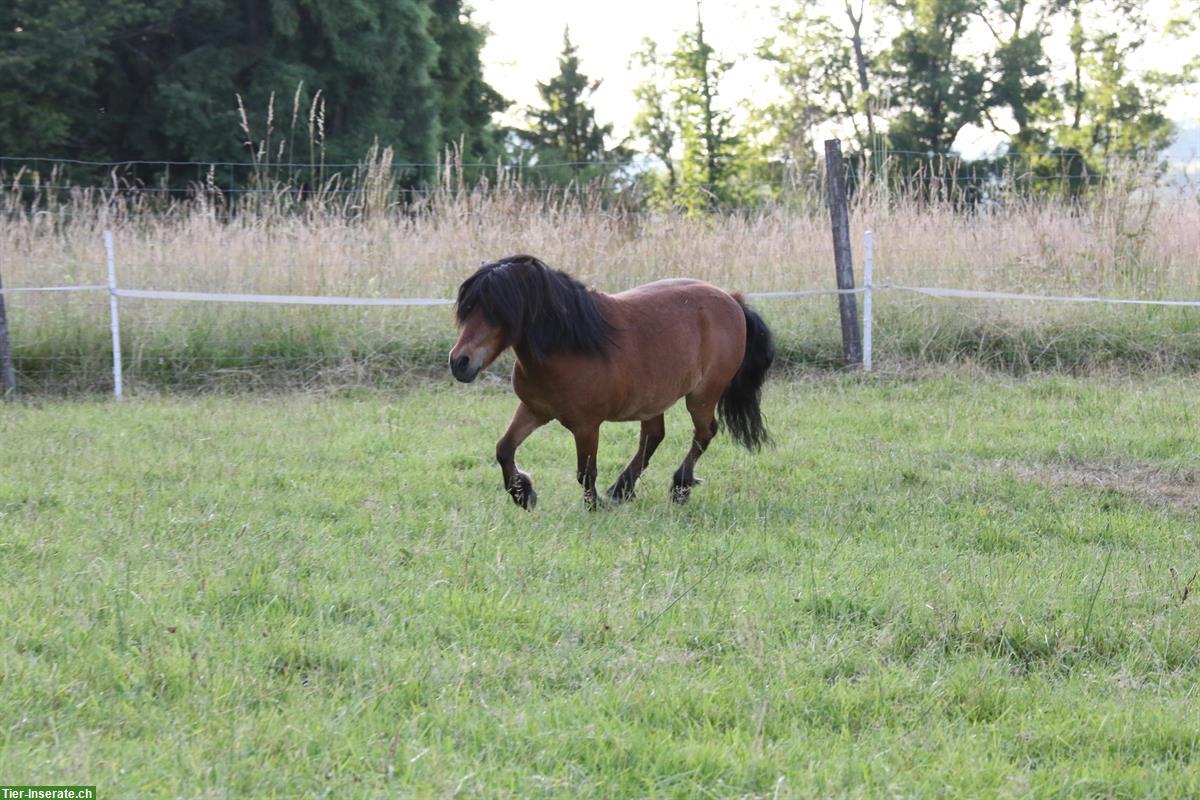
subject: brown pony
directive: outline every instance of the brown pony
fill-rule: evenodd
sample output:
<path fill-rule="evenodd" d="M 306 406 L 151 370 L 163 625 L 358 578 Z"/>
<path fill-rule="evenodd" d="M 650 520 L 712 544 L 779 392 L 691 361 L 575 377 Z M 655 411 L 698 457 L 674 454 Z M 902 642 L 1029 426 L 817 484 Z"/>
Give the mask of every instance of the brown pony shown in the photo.
<path fill-rule="evenodd" d="M 459 287 L 455 312 L 461 333 L 448 358 L 451 371 L 458 381 L 471 382 L 509 346 L 517 355 L 511 382 L 520 401 L 508 429 L 495 448 L 506 489 L 516 503 L 531 511 L 537 499 L 530 476 L 515 466 L 515 451 L 534 430 L 555 419 L 574 434 L 577 452 L 577 474 L 588 509 L 595 509 L 599 426 L 606 421 L 641 421 L 641 433 L 637 453 L 606 494 L 616 503 L 633 498 L 635 483 L 665 435 L 664 412 L 683 396 L 694 425 L 693 444 L 673 478 L 672 499 L 685 504 L 697 479 L 692 468 L 718 431 L 717 411 L 735 439 L 752 451 L 769 439 L 760 412 L 760 391 L 774 356 L 772 336 L 764 321 L 740 298 L 699 280 L 664 279 L 613 296 L 589 289 L 565 273 L 553 270 L 534 257 L 519 254 L 481 267 Z"/>

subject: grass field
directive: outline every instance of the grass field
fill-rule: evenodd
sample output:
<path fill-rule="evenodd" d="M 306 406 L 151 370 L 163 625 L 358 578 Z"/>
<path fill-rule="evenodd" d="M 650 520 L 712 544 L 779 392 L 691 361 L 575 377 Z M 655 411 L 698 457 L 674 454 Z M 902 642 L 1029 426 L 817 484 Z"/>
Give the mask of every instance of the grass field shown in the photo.
<path fill-rule="evenodd" d="M 534 434 L 517 459 L 537 480 L 540 506 L 526 515 L 503 495 L 491 452 L 514 403 L 505 386 L 410 382 L 389 392 L 27 403 L 4 407 L 0 420 L 0 770 L 3 782 L 97 784 L 102 797 L 645 796 L 676 797 L 1194 797 L 1200 794 L 1200 503 L 1200 401 L 1193 378 L 1012 380 L 961 372 L 911 381 L 836 377 L 769 384 L 766 405 L 777 446 L 753 457 L 720 437 L 696 470 L 708 480 L 682 509 L 666 502 L 669 478 L 688 441 L 682 413 L 671 414 L 665 441 L 631 505 L 588 515 L 580 505 L 570 436 L 557 427 Z M 609 426 L 600 451 L 605 485 L 635 448 L 635 426 Z"/>

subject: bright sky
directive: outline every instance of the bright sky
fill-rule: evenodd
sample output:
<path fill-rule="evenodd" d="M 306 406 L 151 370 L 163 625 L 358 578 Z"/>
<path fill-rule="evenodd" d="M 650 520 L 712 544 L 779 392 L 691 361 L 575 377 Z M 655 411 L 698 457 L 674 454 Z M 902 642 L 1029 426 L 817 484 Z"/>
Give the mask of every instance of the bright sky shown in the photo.
<path fill-rule="evenodd" d="M 515 104 L 508 114 L 509 122 L 522 121 L 525 107 L 539 102 L 535 84 L 556 75 L 564 26 L 570 26 L 572 40 L 578 48 L 583 72 L 603 81 L 593 100 L 601 123 L 614 123 L 618 136 L 628 134 L 637 108 L 632 93 L 640 78 L 627 64 L 645 36 L 657 40 L 661 52 L 671 52 L 681 33 L 695 26 L 696 0 L 498 0 L 471 0 L 474 19 L 487 25 L 493 31 L 483 52 L 486 79 Z M 772 6 L 789 6 L 788 0 L 709 0 L 702 6 L 707 35 L 720 56 L 736 62 L 722 85 L 727 104 L 771 94 L 770 68 L 751 56 L 760 41 L 777 28 Z M 1167 68 L 1178 66 L 1200 50 L 1200 35 L 1193 35 L 1188 42 L 1169 47 L 1148 47 L 1152 66 Z M 1175 98 L 1168 109 L 1174 118 L 1193 123 L 1200 111 L 1196 86 Z M 960 137 L 959 146 L 969 154 L 995 145 L 995 135 L 977 130 Z M 1151 0 L 1152 14 L 1164 18 L 1175 0 Z"/>

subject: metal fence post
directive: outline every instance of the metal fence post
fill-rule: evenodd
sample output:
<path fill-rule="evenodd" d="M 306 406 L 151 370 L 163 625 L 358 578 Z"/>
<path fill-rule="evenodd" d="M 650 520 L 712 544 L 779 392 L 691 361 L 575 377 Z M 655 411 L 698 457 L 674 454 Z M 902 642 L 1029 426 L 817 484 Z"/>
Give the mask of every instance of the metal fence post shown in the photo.
<path fill-rule="evenodd" d="M 864 244 L 863 325 L 863 368 L 865 372 L 870 372 L 872 368 L 873 343 L 873 234 L 869 229 L 864 235 Z"/>
<path fill-rule="evenodd" d="M 103 233 L 103 238 L 107 257 L 108 277 L 108 290 L 110 298 L 111 330 L 112 335 L 114 396 L 117 400 L 121 399 L 123 394 L 122 375 L 122 366 L 119 321 L 117 287 L 112 232 L 106 229 Z"/>

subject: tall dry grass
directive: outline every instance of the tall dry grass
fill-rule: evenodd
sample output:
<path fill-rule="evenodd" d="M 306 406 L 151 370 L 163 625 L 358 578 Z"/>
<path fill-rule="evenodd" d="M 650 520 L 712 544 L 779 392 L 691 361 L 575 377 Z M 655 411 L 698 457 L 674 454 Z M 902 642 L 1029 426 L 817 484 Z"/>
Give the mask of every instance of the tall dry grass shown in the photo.
<path fill-rule="evenodd" d="M 602 193 L 533 191 L 514 176 L 470 186 L 451 169 L 440 188 L 404 205 L 392 203 L 385 153 L 374 153 L 343 190 L 300 199 L 290 187 L 265 188 L 234 214 L 218 189 L 199 185 L 186 201 L 168 202 L 122 187 L 30 192 L 29 182 L 8 182 L 0 193 L 0 272 L 7 287 L 105 282 L 102 229 L 113 229 L 121 285 L 131 288 L 286 294 L 451 297 L 457 284 L 481 262 L 518 252 L 530 252 L 608 292 L 660 278 L 686 275 L 744 291 L 777 291 L 833 285 L 830 225 L 818 197 L 753 211 L 696 218 L 674 213 L 632 211 L 606 202 Z M 1146 173 L 1111 181 L 1078 203 L 1011 195 L 974 209 L 869 190 L 858 193 L 850 212 L 858 269 L 863 231 L 875 231 L 876 283 L 1149 298 L 1200 298 L 1200 197 L 1162 196 Z M 407 368 L 437 363 L 453 329 L 447 309 L 290 309 L 129 300 L 123 304 L 131 377 L 169 383 L 193 375 L 203 384 L 215 372 L 244 378 L 269 363 L 355 364 L 386 357 Z M 884 359 L 991 357 L 987 339 L 1033 353 L 1002 353 L 1000 366 L 1039 368 L 1059 364 L 1058 341 L 1092 342 L 1098 352 L 1068 357 L 1069 368 L 1103 361 L 1105 341 L 1137 339 L 1139 325 L 1149 338 L 1132 348 L 1140 356 L 1178 350 L 1178 364 L 1192 364 L 1193 312 L 1149 312 L 1042 305 L 920 300 L 892 293 L 879 296 L 879 350 Z M 106 306 L 103 296 L 9 296 L 15 351 L 27 375 L 78 372 L 82 386 L 104 381 Z M 780 335 L 785 357 L 814 363 L 836 362 L 836 325 L 832 300 L 763 302 Z M 1051 354 L 1051 361 L 1038 362 L 1038 347 Z"/>
<path fill-rule="evenodd" d="M 0 264 L 10 285 L 47 285 L 64 282 L 104 282 L 105 274 L 101 230 L 113 229 L 123 285 L 142 288 L 316 294 L 447 295 L 479 262 L 527 251 L 610 292 L 662 277 L 695 276 L 731 288 L 760 291 L 829 286 L 833 275 L 828 216 L 820 209 L 779 206 L 745 213 L 706 217 L 607 208 L 598 200 L 570 195 L 548 195 L 511 186 L 441 191 L 415 207 L 380 208 L 360 216 L 348 216 L 342 207 L 291 213 L 276 206 L 231 216 L 203 196 L 163 208 L 149 206 L 142 197 L 79 189 L 65 201 L 20 202 L 15 191 L 1 192 Z M 982 289 L 1105 292 L 1152 296 L 1170 293 L 1194 294 L 1200 284 L 1200 197 L 1162 197 L 1147 188 L 1102 192 L 1075 208 L 1053 200 L 1020 198 L 969 213 L 953 206 L 860 194 L 851 207 L 852 239 L 860 265 L 862 232 L 875 231 L 876 267 L 882 279 L 905 283 Z"/>

